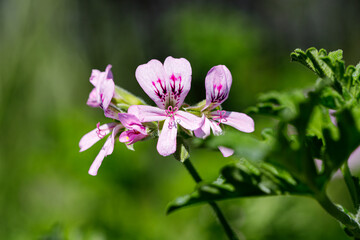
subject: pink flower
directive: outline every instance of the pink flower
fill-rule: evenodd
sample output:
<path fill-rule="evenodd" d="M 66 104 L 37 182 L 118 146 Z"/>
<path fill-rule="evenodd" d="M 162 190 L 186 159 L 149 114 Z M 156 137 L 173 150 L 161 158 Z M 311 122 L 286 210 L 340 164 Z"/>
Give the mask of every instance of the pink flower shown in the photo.
<path fill-rule="evenodd" d="M 83 136 L 79 143 L 80 151 L 81 152 L 86 150 L 110 133 L 111 133 L 107 140 L 92 164 L 89 170 L 89 175 L 97 175 L 98 170 L 104 158 L 112 153 L 114 148 L 115 138 L 124 126 L 127 130 L 121 133 L 119 137 L 119 142 L 127 143 L 127 147 L 133 150 L 132 144 L 143 139 L 148 136 L 146 127 L 142 125 L 140 121 L 133 115 L 126 113 L 118 113 L 117 118 L 112 115 L 110 117 L 117 120 L 122 123 L 116 122 L 108 123 L 101 126 L 100 127 L 100 123 L 97 123 L 97 128 L 93 130 Z M 116 112 L 112 111 L 110 112 L 114 114 Z"/>
<path fill-rule="evenodd" d="M 228 97 L 232 82 L 232 77 L 230 72 L 226 66 L 222 65 L 218 65 L 210 69 L 210 70 L 207 74 L 205 81 L 206 95 L 206 106 L 202 109 L 203 115 L 203 122 L 202 126 L 194 131 L 196 137 L 205 138 L 210 135 L 210 128 L 215 135 L 219 135 L 223 132 L 219 124 L 226 124 L 231 126 L 240 131 L 249 133 L 254 131 L 254 120 L 247 115 L 243 113 L 234 112 L 222 110 L 212 110 L 217 107 L 227 99 Z M 225 158 L 226 157 L 230 156 L 235 152 L 231 149 L 219 146 L 219 149 Z"/>
<path fill-rule="evenodd" d="M 203 125 L 198 129 L 194 131 L 196 137 L 205 138 L 210 135 L 210 128 L 216 136 L 222 133 L 222 130 L 219 125 L 224 124 L 230 125 L 240 131 L 249 133 L 254 131 L 254 120 L 247 115 L 243 113 L 234 112 L 222 110 L 211 111 L 225 101 L 228 97 L 232 82 L 232 77 L 230 72 L 226 66 L 222 65 L 218 65 L 210 69 L 207 75 L 205 80 L 206 96 L 206 104 L 202 111 L 203 113 Z"/>
<path fill-rule="evenodd" d="M 105 72 L 100 72 L 99 70 L 93 69 L 92 72 L 90 79 L 90 82 L 94 85 L 94 89 L 90 92 L 89 97 L 87 101 L 87 104 L 92 107 L 100 107 L 104 109 L 104 110 L 107 109 L 110 103 L 113 96 L 114 96 L 115 86 L 113 79 L 113 75 L 111 71 L 111 65 L 107 65 Z"/>
<path fill-rule="evenodd" d="M 139 66 L 136 70 L 136 79 L 142 88 L 152 100 L 156 103 L 157 107 L 142 105 L 134 105 L 129 108 L 128 113 L 135 115 L 142 122 L 160 121 L 165 120 L 157 145 L 157 149 L 160 155 L 167 156 L 176 152 L 176 141 L 178 124 L 187 129 L 192 131 L 200 127 L 202 123 L 202 119 L 192 114 L 179 110 L 184 100 L 190 89 L 192 70 L 189 62 L 183 58 L 178 59 L 171 57 L 166 57 L 164 65 L 159 61 L 154 59 L 145 64 Z"/>
<path fill-rule="evenodd" d="M 127 143 L 127 146 L 131 146 L 132 144 L 145 138 L 148 136 L 147 131 L 145 126 L 143 126 L 136 116 L 133 115 L 128 113 L 119 113 L 118 115 L 119 119 L 123 125 L 127 130 L 121 133 L 119 139 L 120 142 Z"/>
<path fill-rule="evenodd" d="M 93 176 L 97 175 L 98 170 L 104 158 L 112 153 L 114 148 L 115 137 L 118 133 L 124 126 L 121 124 L 113 122 L 114 123 L 108 123 L 101 126 L 100 127 L 100 123 L 97 124 L 97 128 L 88 133 L 82 137 L 79 143 L 80 151 L 81 152 L 86 150 L 103 138 L 111 132 L 112 132 L 101 149 L 99 153 L 96 157 L 91 166 L 88 173 Z"/>

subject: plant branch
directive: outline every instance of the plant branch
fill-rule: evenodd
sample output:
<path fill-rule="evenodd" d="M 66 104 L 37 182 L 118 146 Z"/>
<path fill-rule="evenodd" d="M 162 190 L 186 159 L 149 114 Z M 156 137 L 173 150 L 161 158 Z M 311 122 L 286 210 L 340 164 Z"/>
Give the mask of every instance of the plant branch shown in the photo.
<path fill-rule="evenodd" d="M 345 226 L 354 236 L 354 238 L 360 238 L 360 226 L 358 222 L 353 218 L 351 216 L 344 212 L 344 210 L 337 206 L 330 200 L 326 194 L 327 193 L 320 193 L 315 196 L 316 199 L 319 203 L 329 214 L 335 218 Z"/>
<path fill-rule="evenodd" d="M 234 232 L 230 226 L 221 210 L 217 204 L 213 201 L 210 201 L 208 202 L 214 211 L 219 221 L 223 227 L 225 232 L 227 236 L 230 240 L 237 240 L 239 239 Z M 192 164 L 189 158 L 183 162 L 183 163 L 185 167 L 188 171 L 196 183 L 200 183 L 202 180 L 200 176 Z"/>
<path fill-rule="evenodd" d="M 353 204 L 356 210 L 360 209 L 359 208 L 359 201 L 354 180 L 352 176 L 347 162 L 346 162 L 342 165 L 341 170 L 341 171 L 344 177 L 344 179 L 350 193 Z"/>

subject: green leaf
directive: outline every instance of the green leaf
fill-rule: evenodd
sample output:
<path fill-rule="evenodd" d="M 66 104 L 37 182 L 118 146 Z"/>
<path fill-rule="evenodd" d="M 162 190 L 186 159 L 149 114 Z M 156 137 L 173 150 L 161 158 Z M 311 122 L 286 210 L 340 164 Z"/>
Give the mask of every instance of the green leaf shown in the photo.
<path fill-rule="evenodd" d="M 342 96 L 336 91 L 332 88 L 328 87 L 327 88 L 323 90 L 321 95 L 320 98 L 320 103 L 324 106 L 330 109 L 338 109 L 345 104 L 344 103 Z"/>
<path fill-rule="evenodd" d="M 307 49 L 304 53 L 304 51 L 300 49 L 293 50 L 295 51 L 290 55 L 292 61 L 296 61 L 302 64 L 311 70 L 319 76 L 319 77 L 324 78 L 326 77 L 331 78 L 333 77 L 333 72 L 326 62 L 324 62 L 328 60 L 330 61 L 340 59 L 338 58 L 342 56 L 342 52 L 339 51 L 330 53 L 329 53 L 328 57 L 326 52 L 324 49 L 318 50 L 312 47 L 312 48 Z M 323 59 L 326 58 L 326 60 L 324 61 Z"/>
<path fill-rule="evenodd" d="M 305 97 L 301 90 L 296 90 L 289 92 L 283 93 L 275 91 L 260 95 L 259 99 L 259 103 L 254 107 L 252 107 L 247 110 L 248 113 L 254 113 L 268 115 L 276 117 L 281 119 L 287 121 L 293 118 L 297 115 L 298 111 L 297 107 L 298 103 L 304 101 Z"/>
<path fill-rule="evenodd" d="M 355 82 L 359 83 L 360 81 L 360 63 L 356 65 L 355 70 L 352 74 L 352 76 Z"/>
<path fill-rule="evenodd" d="M 168 205 L 167 212 L 168 214 L 180 208 L 200 203 L 205 203 L 209 201 L 214 201 L 242 197 L 262 196 L 291 194 L 304 195 L 308 195 L 311 191 L 305 186 L 298 183 L 288 172 L 273 165 L 266 163 L 259 165 L 255 165 L 244 159 L 239 162 L 226 166 L 222 169 L 222 177 L 218 181 L 208 184 L 200 184 L 195 191 L 191 194 L 180 197 L 176 199 Z"/>
<path fill-rule="evenodd" d="M 321 159 L 323 155 L 323 150 L 324 145 L 322 139 L 316 136 L 307 135 L 305 141 L 306 143 L 306 147 L 309 148 L 311 155 L 312 159 L 319 158 L 317 159 Z"/>
<path fill-rule="evenodd" d="M 306 53 L 303 50 L 299 49 L 295 49 L 290 55 L 292 61 L 296 61 L 302 64 L 311 70 L 316 73 L 316 69 L 312 61 L 308 57 Z"/>
<path fill-rule="evenodd" d="M 327 56 L 325 55 L 320 57 L 321 60 L 326 63 L 331 70 L 332 71 L 327 74 L 328 77 L 334 76 L 338 78 L 339 79 L 341 79 L 344 74 L 345 71 L 344 62 L 342 59 L 343 57 L 343 52 L 342 50 L 338 50 L 336 51 L 330 52 Z"/>
<path fill-rule="evenodd" d="M 222 146 L 230 148 L 234 150 L 236 156 L 243 157 L 250 159 L 254 161 L 260 161 L 264 159 L 268 152 L 272 147 L 274 135 L 272 129 L 264 129 L 262 135 L 264 139 L 259 139 L 247 133 L 243 133 L 231 128 L 226 128 L 223 135 L 218 136 L 210 137 L 206 139 L 204 145 L 208 148 L 216 150 L 218 149 L 218 146 Z"/>
<path fill-rule="evenodd" d="M 349 157 L 352 152 L 359 146 L 360 140 L 360 132 L 356 124 L 352 111 L 348 109 L 345 109 L 340 112 L 336 112 L 336 117 L 339 130 L 339 139 L 334 139 L 327 128 L 323 129 L 323 133 L 326 145 L 326 149 L 327 159 L 325 167 L 327 167 L 327 173 L 331 174 L 339 168 Z"/>
<path fill-rule="evenodd" d="M 357 105 L 360 99 L 360 87 L 359 83 L 360 67 L 359 63 L 356 67 L 350 65 L 346 68 L 342 58 L 343 56 L 342 50 L 333 51 L 328 54 L 322 49 L 318 51 L 314 48 L 308 48 L 305 52 L 297 48 L 291 55 L 291 59 L 304 65 L 317 74 L 321 78 L 328 78 L 332 81 L 331 88 L 339 94 L 337 95 L 328 91 L 322 98 L 321 104 L 329 108 L 338 109 L 346 105 Z"/>
<path fill-rule="evenodd" d="M 324 208 L 334 210 L 339 213 L 340 219 L 349 229 L 350 233 L 356 233 L 359 237 L 357 222 L 351 222 L 352 216 L 342 207 L 333 205 L 326 196 L 326 187 L 332 176 L 347 161 L 351 153 L 360 145 L 360 65 L 345 67 L 342 51 L 338 50 L 328 53 L 323 49 L 308 48 L 305 52 L 297 48 L 291 55 L 292 60 L 301 63 L 314 72 L 318 77 L 312 89 L 292 91 L 283 93 L 273 92 L 261 95 L 256 106 L 249 108 L 249 113 L 262 114 L 274 117 L 276 126 L 272 129 L 265 129 L 262 133 L 263 139 L 258 139 L 250 135 L 227 130 L 225 135 L 208 139 L 203 142 L 206 147 L 215 148 L 219 145 L 232 148 L 236 156 L 245 158 L 236 163 L 224 167 L 217 181 L 210 183 L 200 183 L 193 193 L 179 198 L 169 204 L 168 212 L 187 206 L 195 204 L 232 198 L 289 194 L 298 195 L 309 195 L 317 199 Z M 359 204 L 360 194 L 359 178 L 353 177 L 348 170 L 346 181 L 356 208 Z M 315 158 L 323 161 L 323 167 L 317 171 L 315 165 Z M 330 109 L 336 110 L 331 112 L 337 119 L 333 123 L 330 119 Z M 342 214 L 342 212 L 349 216 L 350 220 Z M 356 218 L 360 219 L 360 212 Z"/>

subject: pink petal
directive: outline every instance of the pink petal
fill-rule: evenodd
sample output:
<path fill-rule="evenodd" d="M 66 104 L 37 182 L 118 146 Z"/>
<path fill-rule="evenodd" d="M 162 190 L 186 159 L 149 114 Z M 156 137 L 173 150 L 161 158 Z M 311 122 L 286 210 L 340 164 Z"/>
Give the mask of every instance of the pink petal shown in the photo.
<path fill-rule="evenodd" d="M 97 128 L 86 134 L 82 137 L 79 143 L 80 151 L 81 152 L 86 150 L 96 143 L 96 142 L 100 140 L 105 136 L 110 133 L 110 131 L 118 124 L 116 123 L 108 123 L 99 127 L 99 129 Z M 99 130 L 100 128 L 100 132 Z"/>
<path fill-rule="evenodd" d="M 106 79 L 113 79 L 113 75 L 111 70 L 112 66 L 111 64 L 108 64 L 105 70 L 106 75 Z"/>
<path fill-rule="evenodd" d="M 143 134 L 139 133 L 135 135 L 129 143 L 130 144 L 136 143 L 137 142 L 147 137 L 148 135 Z"/>
<path fill-rule="evenodd" d="M 119 110 L 116 109 L 111 106 L 109 107 L 108 108 L 104 110 L 104 114 L 107 118 L 116 119 L 114 120 L 119 120 L 118 113 L 119 115 Z"/>
<path fill-rule="evenodd" d="M 138 118 L 140 122 L 148 122 L 165 120 L 166 118 L 166 111 L 159 108 L 145 105 L 134 105 L 129 107 L 128 112 L 129 113 L 134 115 Z"/>
<path fill-rule="evenodd" d="M 129 137 L 129 131 L 125 131 L 121 133 L 119 137 L 119 141 L 123 143 L 124 143 L 128 142 L 130 138 Z"/>
<path fill-rule="evenodd" d="M 128 113 L 118 113 L 120 122 L 125 126 L 125 127 L 133 132 L 137 132 L 137 134 L 141 134 L 147 136 L 146 127 L 142 125 L 142 123 L 138 120 L 136 116 Z"/>
<path fill-rule="evenodd" d="M 349 157 L 348 161 L 348 165 L 351 172 L 354 173 L 354 172 L 357 173 L 359 171 L 360 167 L 360 146 L 353 151 Z M 342 174 L 340 170 L 338 170 L 333 176 L 333 178 L 337 178 L 342 177 Z"/>
<path fill-rule="evenodd" d="M 99 107 L 100 105 L 100 104 L 97 100 L 97 92 L 96 88 L 92 88 L 94 89 L 90 92 L 89 97 L 87 101 L 87 105 L 91 106 L 92 107 Z"/>
<path fill-rule="evenodd" d="M 102 102 L 102 105 L 104 109 L 107 109 L 114 95 L 115 89 L 115 85 L 112 77 L 112 73 L 110 69 L 112 65 L 108 65 L 106 74 L 107 76 L 106 78 L 100 87 L 100 94 Z"/>
<path fill-rule="evenodd" d="M 147 130 L 145 126 L 137 124 L 133 124 L 130 129 L 138 132 L 139 133 L 147 136 Z"/>
<path fill-rule="evenodd" d="M 95 106 L 95 102 L 104 109 L 107 109 L 110 103 L 115 91 L 115 85 L 113 79 L 113 75 L 111 71 L 111 65 L 107 65 L 105 72 L 101 72 L 98 70 L 93 70 L 90 78 L 90 82 L 95 86 L 95 91 L 93 90 L 90 94 L 88 102 L 88 105 L 93 106 Z"/>
<path fill-rule="evenodd" d="M 336 110 L 330 109 L 329 110 L 329 114 L 331 122 L 336 126 L 337 126 L 337 120 L 335 116 L 334 116 L 336 112 Z"/>
<path fill-rule="evenodd" d="M 205 115 L 203 115 L 202 118 L 203 123 L 202 123 L 201 127 L 195 130 L 194 133 L 196 137 L 205 139 L 207 137 L 210 135 L 210 120 L 205 117 Z"/>
<path fill-rule="evenodd" d="M 125 127 L 126 128 L 131 129 L 133 124 L 141 125 L 141 123 L 137 117 L 135 115 L 127 113 L 118 113 L 118 118 L 120 121 Z"/>
<path fill-rule="evenodd" d="M 103 160 L 107 155 L 107 151 L 111 146 L 111 136 L 109 136 L 109 137 L 100 151 L 93 162 L 89 169 L 88 173 L 93 176 L 96 176 L 99 168 L 100 167 Z"/>
<path fill-rule="evenodd" d="M 323 161 L 319 159 L 314 158 L 316 159 L 314 159 L 315 166 L 316 168 L 318 173 L 320 173 L 323 168 Z M 341 173 L 340 174 L 341 176 Z"/>
<path fill-rule="evenodd" d="M 224 157 L 228 157 L 234 154 L 234 150 L 233 149 L 222 146 L 218 146 L 218 148 Z"/>
<path fill-rule="evenodd" d="M 186 129 L 191 130 L 195 130 L 202 126 L 203 120 L 203 119 L 193 114 L 187 112 L 181 111 L 177 111 L 176 113 L 175 122 L 179 124 Z"/>
<path fill-rule="evenodd" d="M 358 147 L 353 151 L 349 157 L 348 162 L 349 167 L 351 171 L 358 171 L 358 170 L 360 166 L 360 146 Z"/>
<path fill-rule="evenodd" d="M 132 130 L 127 130 L 129 131 L 125 131 L 122 133 L 121 134 L 119 138 L 119 141 L 124 143 L 128 143 L 128 145 L 134 144 L 135 143 L 147 137 L 147 135 L 137 132 L 136 132 Z"/>
<path fill-rule="evenodd" d="M 137 67 L 135 75 L 137 80 L 139 84 L 142 88 L 147 94 L 156 104 L 160 108 L 165 109 L 169 102 L 169 91 L 165 73 L 164 68 L 161 62 L 157 60 L 153 59 L 146 64 L 141 65 Z"/>
<path fill-rule="evenodd" d="M 165 122 L 164 123 L 163 128 L 159 137 L 157 145 L 157 149 L 160 155 L 165 156 L 167 156 L 173 154 L 176 150 L 176 142 L 177 130 L 176 125 L 171 118 L 166 118 Z"/>
<path fill-rule="evenodd" d="M 234 112 L 228 111 L 221 111 L 226 113 L 219 119 L 216 121 L 220 121 L 222 124 L 226 124 L 231 126 L 239 130 L 240 131 L 249 133 L 254 131 L 254 122 L 252 118 L 247 115 L 243 113 Z M 218 112 L 213 111 L 215 112 L 211 112 L 211 116 L 219 118 L 221 114 L 218 110 Z"/>
<path fill-rule="evenodd" d="M 217 136 L 222 134 L 222 130 L 220 126 L 217 122 L 213 120 L 209 120 L 211 129 L 212 129 L 213 134 Z"/>
<path fill-rule="evenodd" d="M 92 164 L 88 172 L 89 174 L 94 176 L 97 175 L 98 170 L 104 158 L 109 155 L 112 154 L 114 147 L 115 137 L 116 135 L 122 127 L 123 126 L 119 125 L 115 127 L 111 135 L 109 136 L 104 145 L 95 159 Z"/>
<path fill-rule="evenodd" d="M 217 65 L 210 69 L 208 73 L 207 74 L 205 81 L 206 95 L 206 104 L 204 108 L 204 109 L 210 106 L 210 110 L 218 106 L 228 98 L 228 96 L 231 86 L 232 82 L 232 78 L 231 74 L 229 70 L 226 66 L 222 65 Z"/>
<path fill-rule="evenodd" d="M 95 87 L 97 86 L 100 79 L 101 73 L 99 70 L 95 69 L 93 69 L 89 80 Z"/>
<path fill-rule="evenodd" d="M 164 66 L 169 88 L 168 88 L 170 95 L 170 101 L 169 105 L 176 107 L 180 107 L 182 104 L 190 89 L 191 85 L 191 79 L 192 71 L 190 63 L 184 58 L 174 58 L 170 56 L 165 59 Z"/>

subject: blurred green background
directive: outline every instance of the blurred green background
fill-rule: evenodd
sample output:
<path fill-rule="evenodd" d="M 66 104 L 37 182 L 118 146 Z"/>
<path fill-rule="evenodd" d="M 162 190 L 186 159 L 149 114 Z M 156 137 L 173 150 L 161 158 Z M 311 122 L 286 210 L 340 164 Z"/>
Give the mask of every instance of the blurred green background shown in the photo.
<path fill-rule="evenodd" d="M 135 152 L 128 151 L 125 146 L 117 142 L 113 154 L 105 159 L 96 178 L 86 173 L 104 141 L 79 154 L 78 142 L 84 134 L 95 128 L 97 122 L 107 122 L 101 110 L 88 107 L 85 102 L 92 87 L 88 80 L 92 68 L 104 70 L 107 64 L 112 63 L 115 83 L 144 98 L 148 103 L 153 104 L 141 89 L 134 77 L 136 67 L 154 58 L 163 61 L 167 56 L 184 57 L 191 62 L 193 73 L 192 88 L 186 100 L 190 105 L 205 98 L 204 79 L 208 70 L 214 65 L 225 64 L 233 74 L 233 86 L 228 100 L 223 104 L 225 109 L 240 111 L 255 103 L 259 93 L 271 90 L 284 90 L 309 87 L 315 80 L 315 76 L 296 63 L 290 63 L 289 53 L 296 48 L 305 49 L 312 46 L 329 50 L 343 49 L 347 64 L 356 64 L 360 58 L 359 38 L 360 2 L 356 0 L 302 0 L 186 1 L 164 0 L 145 1 L 19 0 L 1 0 L 0 6 L 0 239 L 20 240 L 27 239 L 88 239 L 92 240 L 115 239 L 172 239 L 226 239 L 209 206 L 196 206 L 165 216 L 166 204 L 176 197 L 193 191 L 194 183 L 181 164 L 171 157 L 163 158 L 156 152 L 154 140 L 135 144 Z M 269 197 L 225 201 L 220 204 L 235 230 L 250 240 L 279 239 L 348 239 L 337 222 L 327 215 L 316 202 L 308 198 L 288 197 Z M 194 149 L 191 153 L 194 164 L 206 180 L 213 180 L 217 177 L 219 168 L 232 160 L 223 158 L 220 153 Z M 342 181 L 335 179 L 329 189 L 333 199 L 349 207 L 348 198 Z M 254 116 L 256 121 L 256 135 L 265 126 L 272 125 L 269 120 Z"/>

